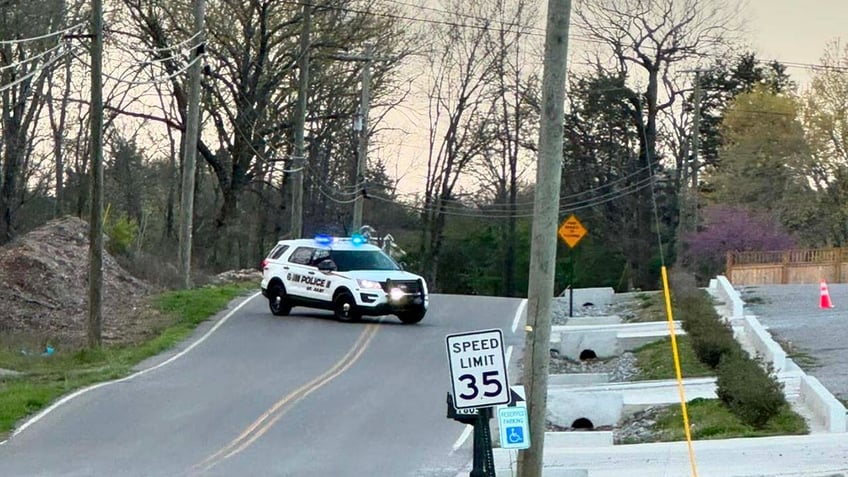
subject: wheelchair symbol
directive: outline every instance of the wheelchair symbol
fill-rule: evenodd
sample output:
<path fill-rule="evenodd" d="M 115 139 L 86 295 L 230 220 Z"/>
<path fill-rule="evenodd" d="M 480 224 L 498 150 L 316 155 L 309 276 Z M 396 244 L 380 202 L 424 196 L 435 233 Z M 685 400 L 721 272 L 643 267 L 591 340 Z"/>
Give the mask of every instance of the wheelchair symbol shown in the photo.
<path fill-rule="evenodd" d="M 523 427 L 507 427 L 506 430 L 507 439 L 510 444 L 516 444 L 524 442 L 523 431 Z"/>

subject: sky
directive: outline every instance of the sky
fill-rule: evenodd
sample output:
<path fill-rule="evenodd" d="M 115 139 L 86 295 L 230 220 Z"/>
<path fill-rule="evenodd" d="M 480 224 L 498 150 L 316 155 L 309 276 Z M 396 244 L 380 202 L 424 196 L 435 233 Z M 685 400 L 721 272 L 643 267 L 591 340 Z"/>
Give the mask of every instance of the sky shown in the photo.
<path fill-rule="evenodd" d="M 748 0 L 747 17 L 748 38 L 758 54 L 764 58 L 783 60 L 788 62 L 819 63 L 826 45 L 835 38 L 841 37 L 843 42 L 848 41 L 848 0 Z M 809 70 L 793 67 L 788 70 L 802 88 L 809 80 Z"/>
<path fill-rule="evenodd" d="M 839 37 L 848 43 L 848 0 L 744 0 L 746 5 L 742 11 L 745 30 L 742 34 L 742 40 L 762 59 L 776 59 L 784 62 L 818 64 L 828 43 Z M 423 188 L 424 170 L 422 165 L 426 163 L 425 141 L 408 137 L 403 141 L 403 146 L 391 152 L 384 150 L 391 174 L 398 176 L 398 191 L 402 193 L 420 192 Z M 787 70 L 802 90 L 808 85 L 812 71 L 808 68 L 792 66 Z M 406 131 L 417 129 L 404 119 Z M 426 127 L 426 118 L 424 124 L 417 125 L 419 130 Z M 548 0 L 537 0 L 544 3 Z"/>

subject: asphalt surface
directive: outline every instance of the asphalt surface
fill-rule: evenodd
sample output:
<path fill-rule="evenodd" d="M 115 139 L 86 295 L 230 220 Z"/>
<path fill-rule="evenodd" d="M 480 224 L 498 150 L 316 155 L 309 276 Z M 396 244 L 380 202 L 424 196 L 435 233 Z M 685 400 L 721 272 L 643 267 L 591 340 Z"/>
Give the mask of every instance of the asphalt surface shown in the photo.
<path fill-rule="evenodd" d="M 523 344 L 521 335 L 512 333 L 513 320 L 522 301 L 502 298 L 433 295 L 427 317 L 418 325 L 403 325 L 394 317 L 368 318 L 362 323 L 348 324 L 335 321 L 326 313 L 295 307 L 292 317 L 272 317 L 261 295 L 250 300 L 202 342 L 178 359 L 143 375 L 90 390 L 62 404 L 0 446 L 0 476 L 299 476 L 371 476 L 454 477 L 471 459 L 472 440 L 461 441 L 465 425 L 446 419 L 445 396 L 451 385 L 445 347 L 445 334 L 491 328 L 502 328 L 506 345 L 515 345 L 511 363 L 517 362 Z"/>
<path fill-rule="evenodd" d="M 815 377 L 837 398 L 848 401 L 848 284 L 828 284 L 828 292 L 834 307 L 830 309 L 820 309 L 820 284 L 805 284 L 801 285 L 774 285 L 737 287 L 742 298 L 746 303 L 746 313 L 753 314 L 772 334 L 775 338 L 783 342 L 784 349 L 805 355 L 795 361 L 800 361 L 808 356 L 815 360 L 814 367 L 804 366 L 806 373 Z"/>

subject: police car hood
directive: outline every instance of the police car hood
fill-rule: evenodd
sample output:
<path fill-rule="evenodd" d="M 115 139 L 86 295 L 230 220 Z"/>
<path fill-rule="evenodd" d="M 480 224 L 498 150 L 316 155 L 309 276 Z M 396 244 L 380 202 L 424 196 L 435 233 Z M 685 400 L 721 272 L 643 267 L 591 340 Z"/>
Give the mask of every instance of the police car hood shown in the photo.
<path fill-rule="evenodd" d="M 388 280 L 416 280 L 420 278 L 419 276 L 405 271 L 395 270 L 357 270 L 359 271 L 340 272 L 339 274 L 352 279 L 363 279 L 381 282 Z"/>

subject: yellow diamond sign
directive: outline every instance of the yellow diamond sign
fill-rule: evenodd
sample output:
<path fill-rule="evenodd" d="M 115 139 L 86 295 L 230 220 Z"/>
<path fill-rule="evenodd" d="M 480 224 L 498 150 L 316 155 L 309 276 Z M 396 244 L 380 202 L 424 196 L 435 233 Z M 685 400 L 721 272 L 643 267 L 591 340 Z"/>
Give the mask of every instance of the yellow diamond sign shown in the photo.
<path fill-rule="evenodd" d="M 562 223 L 558 230 L 559 237 L 571 248 L 575 247 L 580 240 L 586 235 L 587 231 L 577 218 L 572 214 L 567 220 Z"/>

